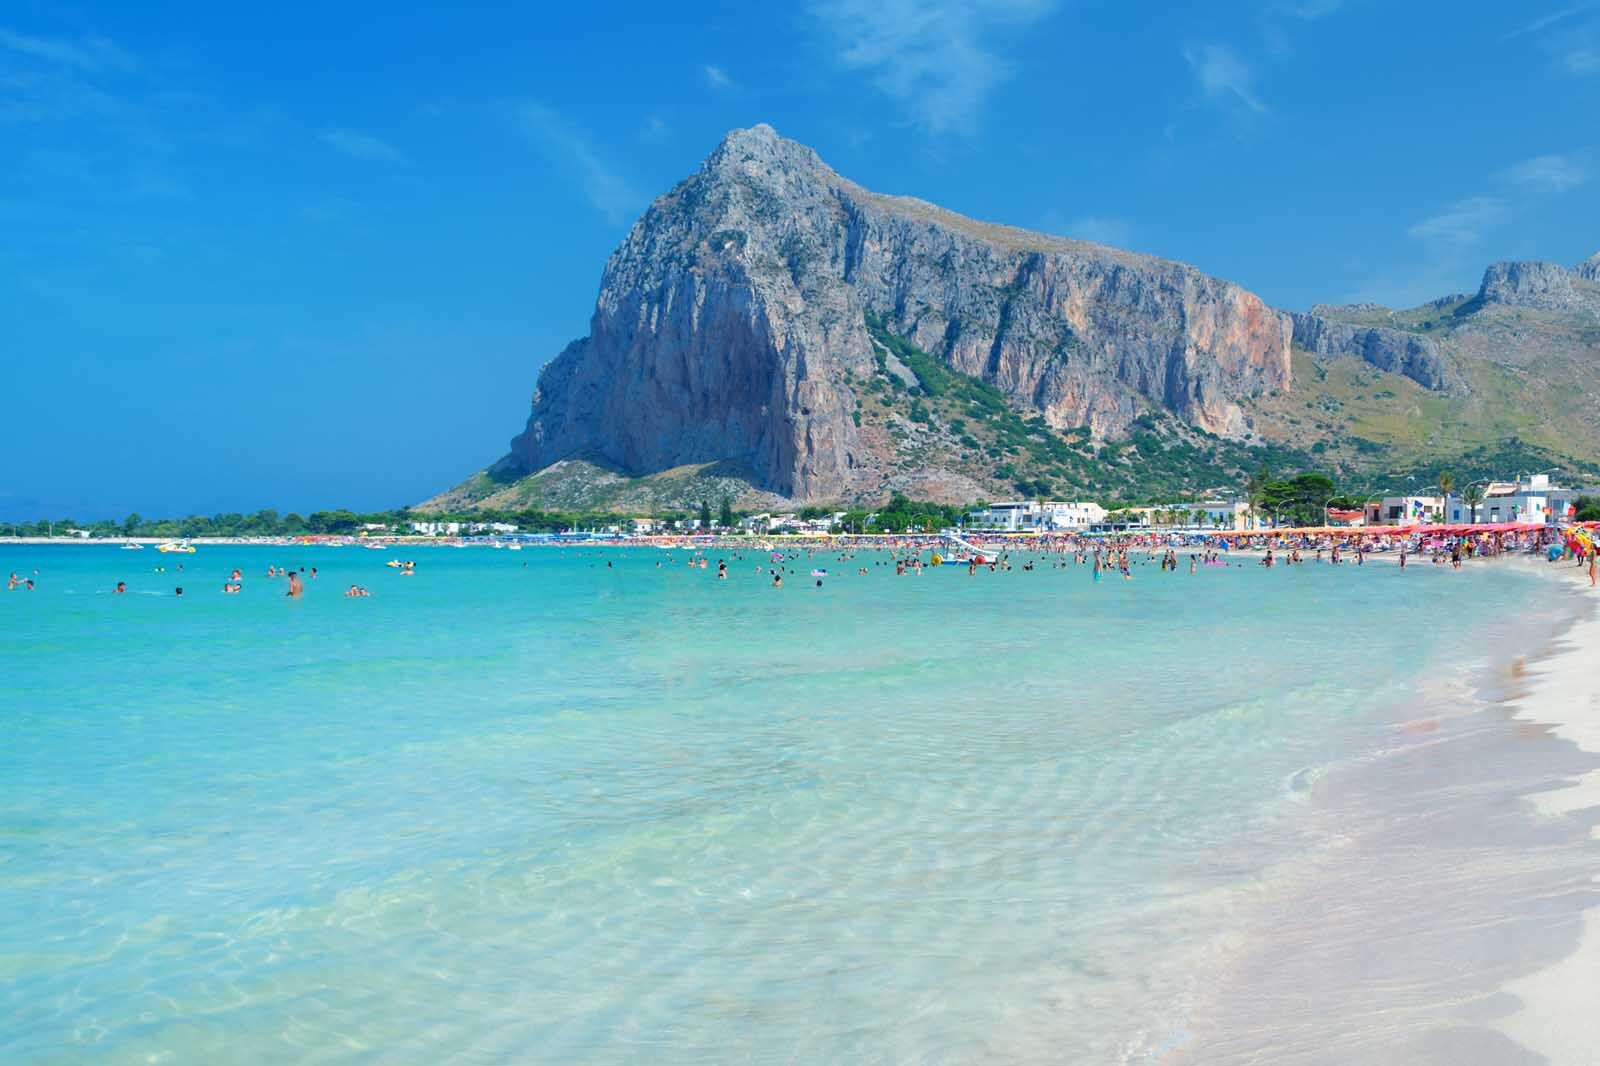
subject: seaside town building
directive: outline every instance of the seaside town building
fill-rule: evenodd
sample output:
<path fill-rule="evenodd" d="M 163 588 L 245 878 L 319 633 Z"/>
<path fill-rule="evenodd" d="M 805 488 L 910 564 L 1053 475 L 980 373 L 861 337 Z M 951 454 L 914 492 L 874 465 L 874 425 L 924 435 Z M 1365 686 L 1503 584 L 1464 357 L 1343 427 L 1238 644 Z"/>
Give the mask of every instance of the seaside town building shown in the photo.
<path fill-rule="evenodd" d="M 456 521 L 447 522 L 411 522 L 411 528 L 414 533 L 425 536 L 457 536 L 463 532 L 472 533 L 515 533 L 519 527 L 514 524 L 499 522 L 483 522 L 467 523 Z"/>
<path fill-rule="evenodd" d="M 1553 524 L 1568 520 L 1575 512 L 1577 499 L 1582 496 L 1600 495 L 1600 487 L 1562 488 L 1552 484 L 1547 473 L 1539 473 L 1510 482 L 1488 482 L 1483 484 L 1484 494 L 1475 509 L 1465 501 L 1461 494 L 1451 494 L 1446 505 L 1448 520 L 1453 523 L 1484 524 L 1511 522 Z"/>
<path fill-rule="evenodd" d="M 1365 507 L 1365 524 L 1371 526 L 1379 525 L 1400 526 L 1441 521 L 1445 507 L 1441 497 L 1422 495 L 1383 496 L 1380 500 L 1369 500 Z"/>
<path fill-rule="evenodd" d="M 794 513 L 761 513 L 747 516 L 739 521 L 739 527 L 754 533 L 783 534 L 820 534 L 829 532 L 843 520 L 846 512 L 840 511 L 812 519 L 804 519 Z"/>
<path fill-rule="evenodd" d="M 1092 527 L 1097 531 L 1107 532 L 1157 528 L 1173 528 L 1210 531 L 1239 531 L 1262 525 L 1261 521 L 1252 514 L 1246 501 L 1203 501 L 1199 502 L 1179 502 L 1156 505 L 1123 508 L 1108 514 Z"/>
<path fill-rule="evenodd" d="M 1103 522 L 1106 516 L 1106 509 L 1095 503 L 1086 501 L 1070 502 L 1046 501 L 1009 501 L 991 504 L 968 514 L 965 524 L 966 529 L 985 532 L 1059 532 L 1087 530 Z"/>

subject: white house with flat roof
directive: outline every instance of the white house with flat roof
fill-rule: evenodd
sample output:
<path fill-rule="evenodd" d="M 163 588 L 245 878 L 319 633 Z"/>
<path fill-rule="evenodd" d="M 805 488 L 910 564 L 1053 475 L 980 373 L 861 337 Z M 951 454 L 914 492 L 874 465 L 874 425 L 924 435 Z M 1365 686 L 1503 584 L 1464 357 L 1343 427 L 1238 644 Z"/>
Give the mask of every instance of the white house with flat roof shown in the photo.
<path fill-rule="evenodd" d="M 1370 526 L 1377 525 L 1402 526 L 1441 521 L 1445 510 L 1444 502 L 1440 497 L 1418 495 L 1386 496 L 1379 500 L 1367 501 L 1365 523 Z"/>
<path fill-rule="evenodd" d="M 1486 524 L 1509 522 L 1556 524 L 1566 520 L 1575 508 L 1575 502 L 1582 495 L 1600 495 L 1600 488 L 1562 488 L 1551 484 L 1548 474 L 1537 474 L 1511 483 L 1490 482 L 1485 488 L 1484 498 L 1477 504 L 1476 511 L 1462 499 L 1461 494 L 1451 494 L 1447 505 L 1448 521 L 1453 523 Z"/>
<path fill-rule="evenodd" d="M 1201 501 L 1121 508 L 1111 514 L 1098 525 L 1105 530 L 1160 528 L 1214 531 L 1237 531 L 1246 529 L 1252 525 L 1249 504 L 1244 501 Z"/>
<path fill-rule="evenodd" d="M 1065 532 L 1086 530 L 1103 520 L 1106 513 L 1104 508 L 1094 502 L 1022 501 L 1010 501 L 992 504 L 969 513 L 965 524 L 967 529 L 992 532 Z"/>

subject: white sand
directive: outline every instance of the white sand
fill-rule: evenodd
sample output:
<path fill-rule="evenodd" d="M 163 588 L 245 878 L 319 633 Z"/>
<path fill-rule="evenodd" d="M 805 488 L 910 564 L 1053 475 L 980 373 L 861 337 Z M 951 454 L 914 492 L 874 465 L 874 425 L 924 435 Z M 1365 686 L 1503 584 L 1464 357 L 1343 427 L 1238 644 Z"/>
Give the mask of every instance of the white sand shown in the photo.
<path fill-rule="evenodd" d="M 1600 1060 L 1600 908 L 1585 913 L 1582 941 L 1573 953 L 1555 965 L 1509 983 L 1505 989 L 1523 1003 L 1520 1009 L 1497 1025 L 1501 1032 L 1555 1064 L 1590 1066 Z M 1591 598 L 1596 611 L 1563 636 L 1563 647 L 1556 655 L 1531 667 L 1529 692 L 1519 702 L 1519 719 L 1555 725 L 1555 732 L 1590 752 L 1600 752 L 1600 590 L 1592 590 L 1576 568 L 1565 563 L 1552 576 L 1581 583 L 1583 594 Z M 1600 806 L 1600 770 L 1576 779 L 1571 786 L 1533 796 L 1535 808 L 1546 817 L 1559 818 Z M 1591 832 L 1600 839 L 1600 827 Z"/>

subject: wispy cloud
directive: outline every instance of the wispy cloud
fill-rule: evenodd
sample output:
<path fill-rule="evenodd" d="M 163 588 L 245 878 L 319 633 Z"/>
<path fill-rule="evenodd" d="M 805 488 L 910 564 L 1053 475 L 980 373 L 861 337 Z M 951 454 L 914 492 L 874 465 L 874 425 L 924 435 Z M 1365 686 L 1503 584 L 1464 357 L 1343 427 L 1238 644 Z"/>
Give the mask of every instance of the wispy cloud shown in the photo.
<path fill-rule="evenodd" d="M 1592 2 L 1585 2 L 1552 12 L 1526 23 L 1504 35 L 1500 40 L 1507 41 L 1528 35 L 1538 33 L 1550 26 L 1591 9 L 1596 5 Z"/>
<path fill-rule="evenodd" d="M 107 38 L 92 36 L 76 40 L 36 37 L 0 27 L 0 48 L 45 63 L 69 66 L 84 71 L 92 71 L 108 68 L 130 70 L 136 65 L 133 57 Z"/>
<path fill-rule="evenodd" d="M 645 124 L 639 134 L 639 139 L 644 142 L 653 144 L 665 142 L 671 135 L 671 127 L 663 118 L 658 115 L 653 114 L 647 117 Z"/>
<path fill-rule="evenodd" d="M 1407 228 L 1407 234 L 1441 251 L 1462 252 L 1478 243 L 1488 229 L 1501 221 L 1506 215 L 1507 206 L 1504 200 L 1490 196 L 1475 196 L 1451 202 L 1432 215 Z"/>
<path fill-rule="evenodd" d="M 838 65 L 867 75 L 872 85 L 902 107 L 915 125 L 932 135 L 977 133 L 986 99 L 996 86 L 1011 76 L 1011 69 L 999 53 L 996 38 L 1041 20 L 1055 9 L 1055 0 L 814 0 L 808 11 L 827 33 Z"/>
<path fill-rule="evenodd" d="M 1552 153 L 1524 159 L 1493 174 L 1492 192 L 1449 201 L 1404 230 L 1415 248 L 1410 262 L 1361 283 L 1350 299 L 1358 302 L 1371 301 L 1394 306 L 1412 306 L 1466 286 L 1482 270 L 1486 254 L 1480 246 L 1498 239 L 1497 233 L 1513 227 L 1518 220 L 1540 209 L 1550 198 L 1586 184 L 1592 175 L 1583 155 Z"/>
<path fill-rule="evenodd" d="M 350 129 L 330 128 L 320 132 L 318 136 L 323 143 L 352 158 L 366 161 L 399 164 L 407 162 L 405 155 L 389 143 L 375 136 Z"/>
<path fill-rule="evenodd" d="M 1511 30 L 1501 38 L 1502 43 L 1529 36 L 1549 57 L 1552 68 L 1557 72 L 1571 77 L 1586 78 L 1600 73 L 1600 21 L 1587 15 L 1600 10 L 1600 0 L 1586 0 L 1548 13 Z"/>
<path fill-rule="evenodd" d="M 1503 175 L 1506 180 L 1528 192 L 1560 193 L 1579 186 L 1589 181 L 1590 174 L 1586 166 L 1568 156 L 1559 154 L 1547 154 L 1524 160 L 1507 169 Z"/>
<path fill-rule="evenodd" d="M 1207 102 L 1223 111 L 1237 121 L 1254 121 L 1270 114 L 1270 109 L 1258 96 L 1254 88 L 1255 77 L 1253 69 L 1228 46 L 1216 43 L 1185 47 L 1183 54 Z"/>
<path fill-rule="evenodd" d="M 1403 249 L 1396 249 L 1394 268 L 1360 281 L 1346 298 L 1352 302 L 1372 302 L 1393 307 L 1411 307 L 1470 286 L 1483 265 L 1479 246 L 1495 228 L 1503 224 L 1513 212 L 1513 205 L 1499 196 L 1473 196 L 1449 202 L 1404 230 L 1413 243 L 1414 252 L 1407 256 Z"/>
<path fill-rule="evenodd" d="M 0 71 L 0 123 L 32 124 L 85 118 L 127 121 L 130 109 L 121 94 L 127 86 L 114 83 L 137 70 L 137 63 L 131 55 L 106 38 L 90 37 L 72 39 L 39 37 L 0 27 L 0 57 L 6 60 Z"/>
<path fill-rule="evenodd" d="M 630 182 L 611 166 L 597 151 L 586 136 L 554 110 L 538 103 L 521 104 L 517 113 L 521 128 L 553 166 L 562 171 L 573 181 L 589 204 L 613 225 L 619 225 L 631 218 L 645 199 Z"/>
<path fill-rule="evenodd" d="M 732 91 L 738 87 L 733 80 L 724 70 L 717 66 L 708 64 L 703 67 L 703 73 L 707 83 L 713 90 L 722 91 Z"/>
<path fill-rule="evenodd" d="M 1593 29 L 1586 29 L 1557 48 L 1556 68 L 1573 77 L 1588 77 L 1600 73 L 1600 43 Z"/>

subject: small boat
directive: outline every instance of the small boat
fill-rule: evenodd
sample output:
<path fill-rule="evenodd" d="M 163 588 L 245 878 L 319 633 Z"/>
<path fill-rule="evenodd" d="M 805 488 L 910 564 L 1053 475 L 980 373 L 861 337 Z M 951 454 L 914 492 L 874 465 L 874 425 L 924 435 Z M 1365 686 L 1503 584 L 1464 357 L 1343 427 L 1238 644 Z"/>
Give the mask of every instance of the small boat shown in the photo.
<path fill-rule="evenodd" d="M 133 543 L 125 543 L 121 546 L 121 550 L 144 550 L 144 545 Z"/>
<path fill-rule="evenodd" d="M 182 542 L 169 542 L 158 545 L 157 550 L 163 553 L 183 553 L 192 554 L 196 552 L 195 546 Z"/>

